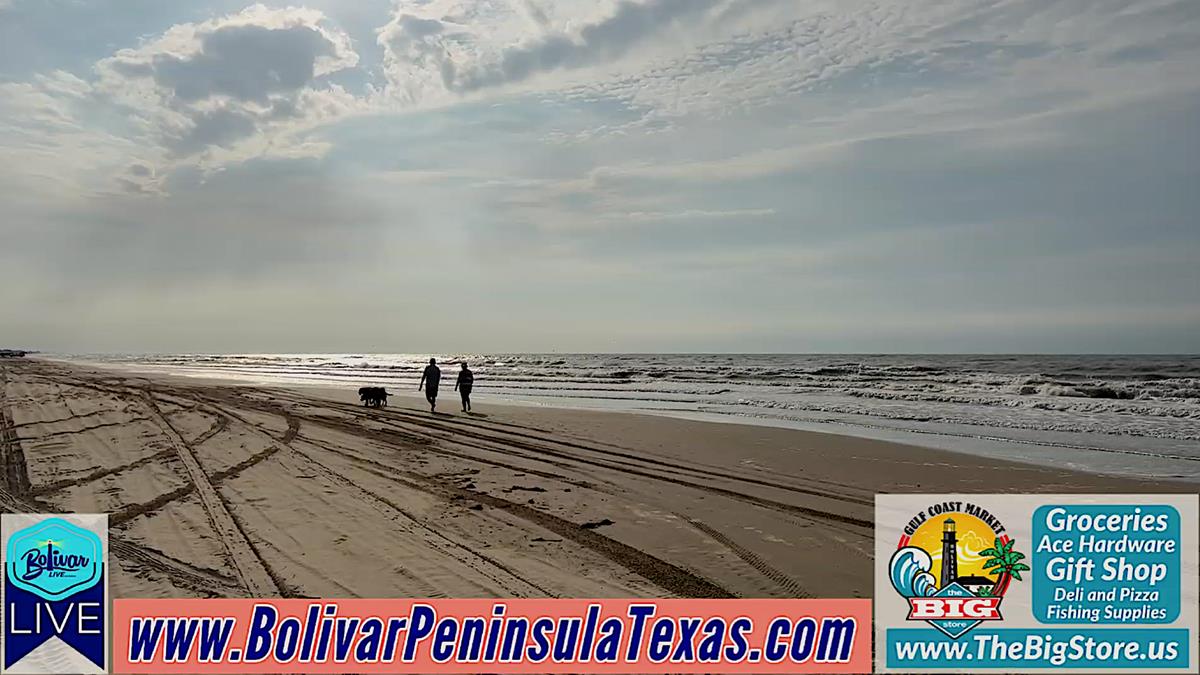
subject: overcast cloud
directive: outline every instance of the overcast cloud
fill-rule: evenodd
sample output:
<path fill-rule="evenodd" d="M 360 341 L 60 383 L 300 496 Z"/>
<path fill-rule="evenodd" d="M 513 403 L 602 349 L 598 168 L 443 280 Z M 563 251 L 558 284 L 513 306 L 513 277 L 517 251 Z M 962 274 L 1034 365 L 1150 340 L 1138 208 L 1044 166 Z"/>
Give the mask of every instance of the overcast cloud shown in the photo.
<path fill-rule="evenodd" d="M 134 0 L 0 0 L 0 345 L 60 351 L 878 351 L 1197 352 L 1200 344 L 1200 2 L 1179 0 L 314 0 L 303 5 Z"/>

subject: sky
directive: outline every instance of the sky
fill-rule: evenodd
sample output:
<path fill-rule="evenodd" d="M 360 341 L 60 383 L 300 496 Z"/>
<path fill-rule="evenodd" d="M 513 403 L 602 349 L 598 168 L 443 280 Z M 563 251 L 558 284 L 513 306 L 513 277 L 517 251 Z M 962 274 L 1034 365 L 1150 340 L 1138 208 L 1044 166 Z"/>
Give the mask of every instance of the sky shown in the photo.
<path fill-rule="evenodd" d="M 303 5 L 145 0 L 0 0 L 0 345 L 58 352 L 1013 352 L 1192 353 L 1200 351 L 1200 1 L 1176 0 L 310 0 Z"/>

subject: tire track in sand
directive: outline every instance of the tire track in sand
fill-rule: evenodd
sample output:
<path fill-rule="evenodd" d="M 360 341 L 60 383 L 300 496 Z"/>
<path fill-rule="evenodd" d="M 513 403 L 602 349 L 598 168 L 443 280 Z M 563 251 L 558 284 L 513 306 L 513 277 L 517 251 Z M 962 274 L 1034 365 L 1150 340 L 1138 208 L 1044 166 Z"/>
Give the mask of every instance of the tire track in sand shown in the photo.
<path fill-rule="evenodd" d="M 492 444 L 493 448 L 474 446 L 478 449 L 519 456 L 521 451 L 535 453 L 525 457 L 551 463 L 545 456 L 696 488 L 764 506 L 874 531 L 873 521 L 827 510 L 783 503 L 734 490 L 695 482 L 699 480 L 714 479 L 760 486 L 806 496 L 837 501 L 860 507 L 873 507 L 873 497 L 836 491 L 838 484 L 816 480 L 811 487 L 790 485 L 755 477 L 729 474 L 700 467 L 640 455 L 631 450 L 610 444 L 585 442 L 533 433 L 533 429 L 507 423 L 480 422 L 447 416 L 431 417 L 426 414 L 398 409 L 381 409 L 366 413 L 360 406 L 342 402 L 322 400 L 320 404 L 352 416 L 355 422 L 369 421 L 387 426 L 415 441 L 440 442 L 446 440 L 434 432 L 447 432 L 457 437 Z M 278 413 L 280 405 L 255 398 L 239 391 L 228 394 L 242 407 Z M 292 413 L 314 423 L 330 426 L 351 425 L 349 421 L 326 416 Z M 270 392 L 272 398 L 300 405 L 310 405 L 309 401 L 295 397 L 291 392 Z M 600 457 L 587 457 L 571 451 L 583 451 Z M 212 394 L 196 390 L 197 395 Z"/>
<path fill-rule="evenodd" d="M 8 372 L 0 369 L 0 460 L 2 460 L 4 473 L 3 478 L 7 490 L 14 495 L 21 496 L 30 494 L 31 488 L 26 461 L 23 450 L 16 433 L 7 398 Z"/>
<path fill-rule="evenodd" d="M 684 476 L 655 473 L 662 470 L 652 466 L 637 467 L 627 462 L 619 463 L 581 456 L 568 451 L 553 449 L 552 445 L 574 447 L 604 454 L 612 454 L 607 451 L 593 449 L 573 443 L 564 444 L 550 439 L 540 439 L 536 442 L 504 438 L 482 433 L 467 431 L 434 423 L 424 424 L 367 417 L 372 421 L 413 434 L 419 434 L 431 441 L 446 442 L 428 429 L 446 431 L 474 441 L 475 445 L 469 446 L 477 450 L 544 461 L 546 455 L 572 462 L 687 487 L 786 513 L 797 514 L 829 523 L 856 528 L 851 532 L 873 531 L 874 523 L 866 519 L 823 509 L 784 502 L 692 480 Z M 388 431 L 372 429 L 334 418 L 317 416 L 303 418 L 315 424 L 368 437 L 374 434 L 380 441 L 390 435 Z M 770 485 L 778 489 L 847 501 L 851 500 L 843 496 L 827 495 L 798 488 Z M 728 480 L 743 480 L 738 477 L 723 477 Z M 461 440 L 455 439 L 450 441 L 464 445 Z M 663 464 L 656 460 L 647 464 Z"/>
<path fill-rule="evenodd" d="M 108 476 L 136 469 L 159 460 L 174 457 L 176 453 L 174 449 L 167 449 L 118 466 L 102 468 L 80 477 L 60 480 L 49 483 L 40 484 L 32 490 L 32 494 L 39 496 L 52 494 L 65 489 L 84 485 L 99 480 Z"/>
<path fill-rule="evenodd" d="M 580 541 L 580 532 L 586 540 L 588 535 L 602 536 L 556 517 L 526 506 L 477 491 L 459 487 L 419 473 L 403 471 L 327 444 L 307 441 L 325 450 L 374 467 L 368 472 L 422 490 L 421 483 L 431 483 L 437 486 L 435 494 L 463 497 L 501 509 L 537 524 L 575 542 L 594 550 L 630 568 L 611 554 L 626 555 L 628 551 L 615 551 L 606 544 L 597 549 L 594 542 Z M 624 467 L 619 468 L 600 461 L 583 459 L 528 442 L 513 442 L 510 438 L 502 441 L 494 436 L 467 432 L 477 444 L 469 446 L 463 443 L 430 436 L 428 440 L 504 454 L 519 454 L 512 452 L 517 448 L 559 456 L 563 459 L 626 472 L 706 490 L 777 510 L 802 514 L 802 517 L 853 524 L 861 526 L 861 522 L 853 522 L 850 518 L 731 491 L 713 486 L 707 486 L 678 478 L 653 474 Z M 774 583 L 793 597 L 814 597 L 799 582 L 773 567 L 754 552 L 738 544 L 714 529 L 690 518 L 680 517 L 685 521 L 730 551 L 757 572 Z M 326 416 L 302 416 L 310 423 L 382 442 L 392 444 L 387 431 L 363 427 L 348 420 Z M 468 461 L 495 465 L 531 473 L 529 468 L 438 450 L 433 442 L 422 449 Z M 264 412 L 270 411 L 290 419 L 297 416 L 278 405 L 243 400 L 242 403 Z M 400 426 L 395 422 L 356 414 L 355 422 L 372 421 L 391 427 Z M 430 433 L 417 424 L 409 423 L 406 435 L 418 434 L 423 436 Z M 410 480 L 404 480 L 390 472 L 402 473 Z M 561 480 L 565 477 L 546 473 L 550 477 Z M 554 519 L 562 522 L 547 524 L 546 519 Z M 526 438 L 537 438 L 527 434 L 520 434 Z M 460 435 L 462 429 L 455 429 Z M 549 439 L 536 439 L 545 442 Z M 568 479 L 563 482 L 574 483 Z"/>
<path fill-rule="evenodd" d="M 381 422 L 402 431 L 415 426 L 420 434 L 428 434 L 432 431 L 445 431 L 464 437 L 535 451 L 546 450 L 552 445 L 564 450 L 578 450 L 602 456 L 609 463 L 601 464 L 567 452 L 553 453 L 563 458 L 633 473 L 653 470 L 671 474 L 685 480 L 706 479 L 719 479 L 755 485 L 872 508 L 875 501 L 871 495 L 857 495 L 836 491 L 834 487 L 846 487 L 827 481 L 815 481 L 812 487 L 785 484 L 752 476 L 736 475 L 692 465 L 645 456 L 617 445 L 591 441 L 583 442 L 562 437 L 547 437 L 527 427 L 499 422 L 481 422 L 446 416 L 432 418 L 426 414 L 396 409 L 381 409 L 368 413 L 356 405 L 335 401 L 321 401 L 323 405 L 353 415 L 356 419 Z M 273 396 L 303 405 L 308 402 L 291 397 L 287 391 Z M 239 393 L 249 407 L 262 403 Z M 873 522 L 860 521 L 851 523 L 873 528 Z"/>
<path fill-rule="evenodd" d="M 121 560 L 166 576 L 173 583 L 203 595 L 233 597 L 244 595 L 245 586 L 218 572 L 186 563 L 147 546 L 126 540 L 115 532 L 110 532 L 109 545 L 111 554 Z M 36 499 L 30 486 L 23 451 L 15 434 L 6 394 L 8 375 L 6 369 L 0 369 L 0 433 L 0 453 L 4 462 L 3 482 L 7 485 L 15 484 L 18 489 L 0 489 L 0 507 L 9 512 L 30 513 L 58 512 L 55 508 Z M 174 430 L 166 424 L 156 406 L 149 402 L 151 412 L 158 415 L 164 430 L 170 436 Z M 110 525 L 121 522 L 121 512 L 110 515 Z M 43 492 L 66 487 L 62 485 L 48 485 Z M 138 464 L 162 457 L 154 456 L 131 463 Z M 172 501 L 184 495 L 172 495 L 164 501 Z M 107 475 L 116 471 L 102 470 L 98 472 Z M 172 444 L 179 446 L 175 432 Z M 60 382 L 50 379 L 51 383 L 62 387 Z M 84 479 L 95 479 L 104 476 L 88 476 Z M 88 480 L 70 481 L 81 484 Z M 117 470 L 132 468 L 126 465 Z M 131 392 L 119 392 L 128 396 Z"/>
<path fill-rule="evenodd" d="M 708 598 L 726 598 L 737 597 L 734 593 L 705 578 L 629 545 L 567 520 L 520 503 L 514 502 L 479 491 L 461 487 L 415 472 L 398 469 L 344 450 L 322 444 L 322 449 L 354 461 L 363 471 L 443 499 L 464 498 L 501 510 L 547 530 L 601 555 L 664 589 L 681 597 Z"/>
<path fill-rule="evenodd" d="M 772 566 L 757 554 L 733 541 L 722 533 L 702 522 L 678 513 L 674 514 L 730 551 L 739 558 L 768 579 L 774 582 L 787 593 L 788 597 L 805 598 L 811 598 L 816 597 L 804 587 L 801 583 Z"/>
<path fill-rule="evenodd" d="M 527 597 L 552 596 L 550 591 L 523 577 L 504 564 L 447 536 L 424 522 L 392 500 L 344 476 L 294 444 L 299 434 L 301 420 L 282 409 L 274 411 L 286 420 L 289 427 L 279 442 L 267 431 L 230 410 L 210 404 L 206 404 L 216 413 L 227 417 L 247 430 L 274 444 L 278 443 L 309 466 L 345 488 L 357 492 L 369 503 L 390 514 L 397 515 L 403 519 L 402 524 L 410 536 L 421 542 L 423 546 L 444 556 L 503 587 L 506 593 Z M 325 449 L 323 444 L 305 440 L 309 444 Z M 273 445 L 272 449 L 279 450 L 279 445 Z"/>
<path fill-rule="evenodd" d="M 732 592 L 706 578 L 638 549 L 567 520 L 520 503 L 514 502 L 485 493 L 457 486 L 436 478 L 386 465 L 353 452 L 305 438 L 305 443 L 351 460 L 363 471 L 444 500 L 467 499 L 501 510 L 571 541 L 604 557 L 639 576 L 680 597 L 715 598 L 737 597 Z M 362 427 L 351 423 L 293 413 L 282 406 L 235 395 L 213 396 L 213 392 L 192 390 L 193 398 L 206 401 L 220 412 L 254 427 L 223 405 L 233 405 L 282 416 L 289 421 L 289 432 L 294 420 L 308 422 L 393 446 L 397 436 L 402 436 L 405 441 L 414 441 L 414 434 L 390 432 Z M 289 445 L 294 452 L 320 464 L 311 454 Z M 422 447 L 429 442 L 423 429 L 415 438 Z"/>
<path fill-rule="evenodd" d="M 273 597 L 279 595 L 283 589 L 276 581 L 210 481 L 189 445 L 165 417 L 149 391 L 141 391 L 141 398 L 157 425 L 170 440 L 186 470 L 216 533 L 227 549 L 242 582 L 253 597 Z"/>
<path fill-rule="evenodd" d="M 203 595 L 214 595 L 228 597 L 236 597 L 244 593 L 244 589 L 235 581 L 218 572 L 186 563 L 146 546 L 126 540 L 117 533 L 110 531 L 109 542 L 110 553 L 119 559 L 162 574 L 181 587 L 190 589 Z M 56 512 L 53 508 L 34 499 L 19 497 L 0 487 L 0 508 L 9 513 L 41 513 Z"/>

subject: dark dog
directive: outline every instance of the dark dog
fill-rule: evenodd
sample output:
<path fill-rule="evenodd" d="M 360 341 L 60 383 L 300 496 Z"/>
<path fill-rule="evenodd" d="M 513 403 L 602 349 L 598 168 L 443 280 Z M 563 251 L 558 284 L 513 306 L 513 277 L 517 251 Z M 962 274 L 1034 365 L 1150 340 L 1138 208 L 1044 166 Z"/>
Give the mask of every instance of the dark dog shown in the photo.
<path fill-rule="evenodd" d="M 376 407 L 387 406 L 388 393 L 384 387 L 361 387 L 359 390 L 360 399 L 365 406 Z"/>

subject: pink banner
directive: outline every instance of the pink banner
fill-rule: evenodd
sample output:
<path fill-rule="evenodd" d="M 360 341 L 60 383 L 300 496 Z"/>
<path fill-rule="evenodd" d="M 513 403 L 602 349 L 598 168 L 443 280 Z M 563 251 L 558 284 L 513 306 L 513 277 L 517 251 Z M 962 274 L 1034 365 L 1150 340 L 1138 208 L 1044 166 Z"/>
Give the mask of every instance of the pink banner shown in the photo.
<path fill-rule="evenodd" d="M 386 599 L 304 600 L 298 599 L 115 599 L 113 665 L 115 673 L 739 673 L 867 673 L 871 670 L 870 600 L 512 599 L 448 599 L 434 600 Z"/>

